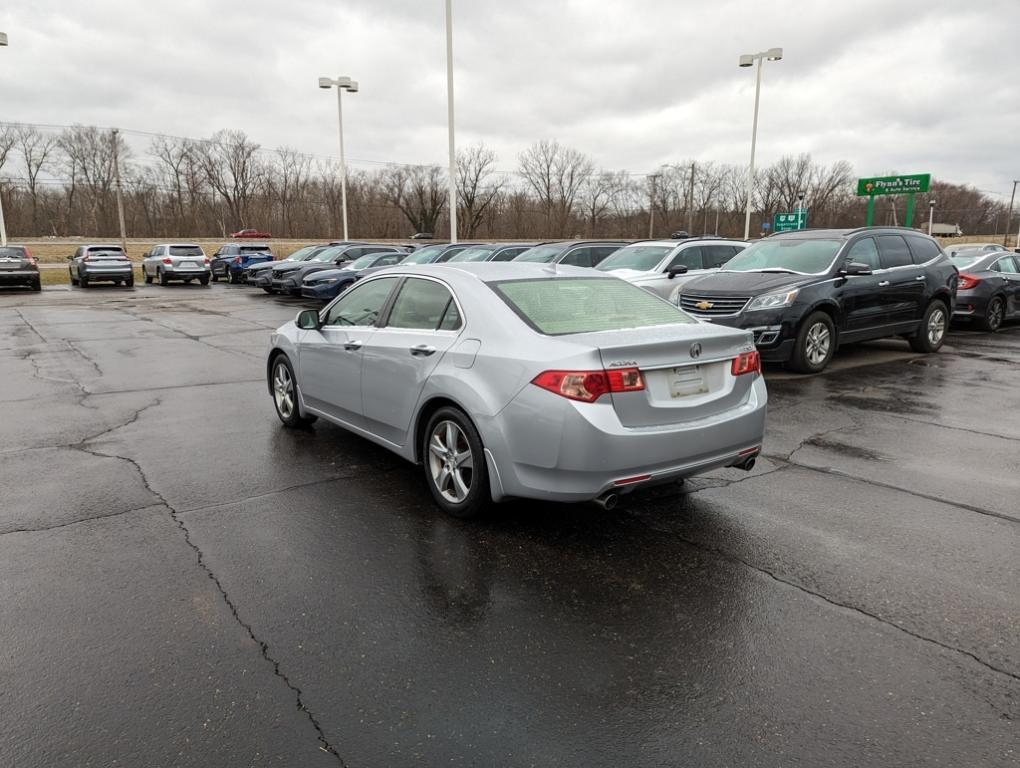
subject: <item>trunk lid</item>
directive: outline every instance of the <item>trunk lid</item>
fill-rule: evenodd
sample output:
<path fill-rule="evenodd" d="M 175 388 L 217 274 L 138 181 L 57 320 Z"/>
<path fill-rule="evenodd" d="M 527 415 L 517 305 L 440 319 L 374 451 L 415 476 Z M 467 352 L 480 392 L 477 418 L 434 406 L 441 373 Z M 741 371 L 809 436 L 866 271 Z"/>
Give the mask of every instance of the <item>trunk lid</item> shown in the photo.
<path fill-rule="evenodd" d="M 754 350 L 751 332 L 703 323 L 692 324 L 583 334 L 573 337 L 571 341 L 584 341 L 597 347 L 605 369 L 639 368 L 646 387 L 640 391 L 611 393 L 613 406 L 622 424 L 627 427 L 649 427 L 670 425 L 709 417 L 737 407 L 747 400 L 755 375 L 732 376 L 732 362 L 740 353 Z"/>

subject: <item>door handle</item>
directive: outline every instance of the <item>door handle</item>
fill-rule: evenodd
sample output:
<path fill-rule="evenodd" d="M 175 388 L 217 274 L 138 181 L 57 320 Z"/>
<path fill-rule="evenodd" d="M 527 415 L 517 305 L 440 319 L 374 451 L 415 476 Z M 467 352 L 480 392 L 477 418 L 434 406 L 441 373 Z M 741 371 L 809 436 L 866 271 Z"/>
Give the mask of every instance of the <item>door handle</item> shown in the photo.
<path fill-rule="evenodd" d="M 880 287 L 885 287 L 889 285 L 891 283 L 888 281 L 882 281 L 878 283 L 879 288 Z"/>
<path fill-rule="evenodd" d="M 926 280 L 926 276 L 925 275 L 922 275 L 915 277 L 915 280 L 918 281 L 924 281 Z"/>
<path fill-rule="evenodd" d="M 410 348 L 410 353 L 414 356 L 430 356 L 436 352 L 436 348 L 425 344 L 420 344 Z"/>
<path fill-rule="evenodd" d="M 360 349 L 363 345 L 363 341 L 359 340 L 352 340 L 344 343 L 344 349 L 348 351 L 356 351 Z"/>

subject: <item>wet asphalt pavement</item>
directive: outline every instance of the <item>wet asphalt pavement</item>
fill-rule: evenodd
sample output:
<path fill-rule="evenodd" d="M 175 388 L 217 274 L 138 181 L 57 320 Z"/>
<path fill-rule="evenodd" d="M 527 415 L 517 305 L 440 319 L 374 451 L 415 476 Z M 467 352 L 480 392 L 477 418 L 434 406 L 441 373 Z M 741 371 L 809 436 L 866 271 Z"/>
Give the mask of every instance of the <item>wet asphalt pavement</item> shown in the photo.
<path fill-rule="evenodd" d="M 938 356 L 917 356 L 898 340 L 845 350 L 829 374 L 807 378 L 769 370 L 770 418 L 764 456 L 753 472 L 721 471 L 680 486 L 633 495 L 616 510 L 522 502 L 502 505 L 481 522 L 448 520 L 432 505 L 419 470 L 373 445 L 322 422 L 306 433 L 281 429 L 266 390 L 262 355 L 270 329 L 293 317 L 303 305 L 240 286 L 0 292 L 0 631 L 0 766 L 717 766 L 1018 766 L 1020 755 L 1020 325 L 994 335 L 958 330 Z"/>

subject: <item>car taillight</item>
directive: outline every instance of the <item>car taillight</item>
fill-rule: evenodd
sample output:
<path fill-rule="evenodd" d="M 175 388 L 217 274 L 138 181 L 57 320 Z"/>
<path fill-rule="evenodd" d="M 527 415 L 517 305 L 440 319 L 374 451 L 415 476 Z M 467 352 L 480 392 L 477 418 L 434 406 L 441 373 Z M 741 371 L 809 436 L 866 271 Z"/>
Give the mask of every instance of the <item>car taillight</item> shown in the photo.
<path fill-rule="evenodd" d="M 82 259 L 83 262 L 87 262 L 90 261 L 90 257 L 87 253 Z"/>
<path fill-rule="evenodd" d="M 593 402 L 606 393 L 615 392 L 642 391 L 645 387 L 643 377 L 637 368 L 590 371 L 545 371 L 532 380 L 533 384 L 563 397 L 584 402 Z"/>
<path fill-rule="evenodd" d="M 36 261 L 30 254 L 26 248 L 25 255 L 25 260 L 29 266 L 36 266 Z"/>
<path fill-rule="evenodd" d="M 981 283 L 981 279 L 969 274 L 961 273 L 958 280 L 958 290 L 968 290 L 972 289 Z"/>
<path fill-rule="evenodd" d="M 737 376 L 750 373 L 761 373 L 761 365 L 760 356 L 757 350 L 742 353 L 732 360 L 731 371 L 733 376 Z"/>
<path fill-rule="evenodd" d="M 210 263 L 210 259 L 207 257 L 204 258 L 204 263 L 205 265 L 209 265 Z"/>
<path fill-rule="evenodd" d="M 241 264 L 243 259 L 239 256 L 237 256 L 233 259 L 233 263 L 237 264 Z"/>
<path fill-rule="evenodd" d="M 168 257 L 162 260 L 162 263 L 168 265 L 172 264 L 172 259 Z"/>

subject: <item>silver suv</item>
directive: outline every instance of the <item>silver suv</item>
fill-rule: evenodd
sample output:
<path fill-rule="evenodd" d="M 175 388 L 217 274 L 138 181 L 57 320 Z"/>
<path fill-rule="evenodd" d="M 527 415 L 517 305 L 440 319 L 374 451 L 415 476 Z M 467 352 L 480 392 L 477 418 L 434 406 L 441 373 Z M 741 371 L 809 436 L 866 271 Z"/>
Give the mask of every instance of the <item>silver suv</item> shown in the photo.
<path fill-rule="evenodd" d="M 747 246 L 747 242 L 706 237 L 685 239 L 681 243 L 674 240 L 655 240 L 639 241 L 621 248 L 597 265 L 596 269 L 609 272 L 665 299 L 670 299 L 678 286 L 690 279 L 716 270 Z"/>
<path fill-rule="evenodd" d="M 200 246 L 195 244 L 161 244 L 155 246 L 143 256 L 142 271 L 145 283 L 152 283 L 154 279 L 164 286 L 173 280 L 189 283 L 197 279 L 203 286 L 209 283 L 211 274 L 210 261 Z"/>

